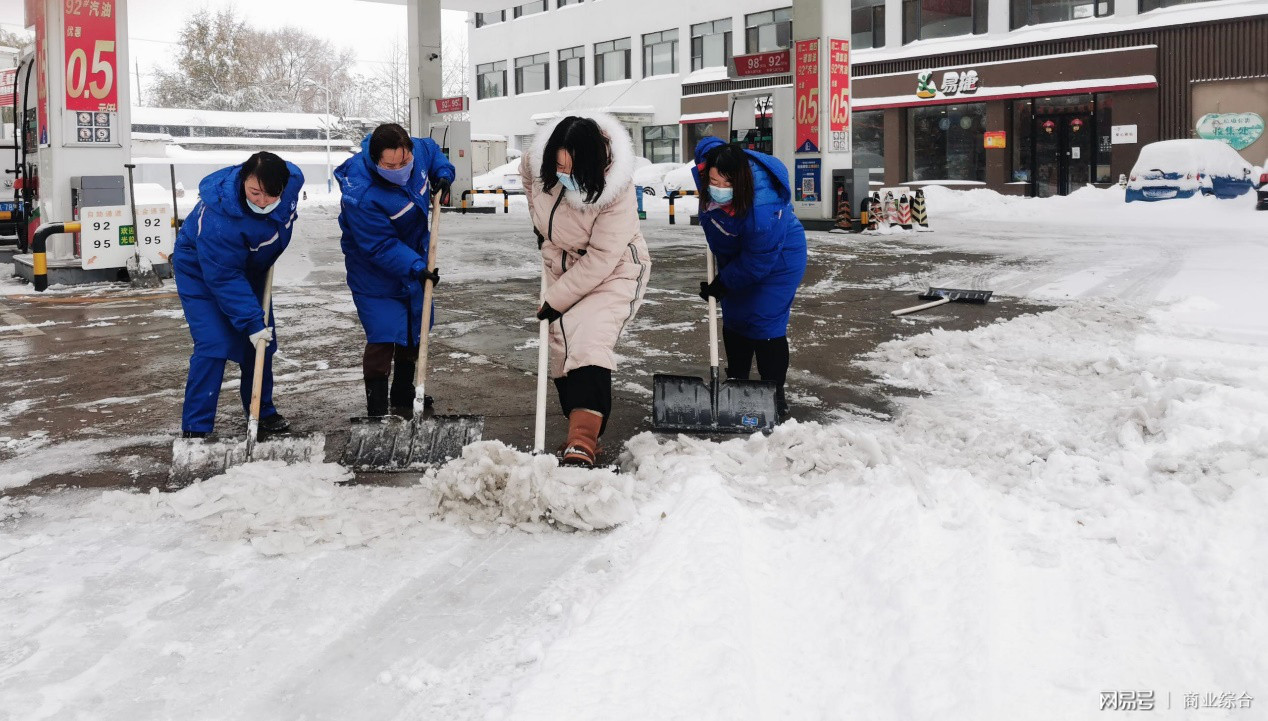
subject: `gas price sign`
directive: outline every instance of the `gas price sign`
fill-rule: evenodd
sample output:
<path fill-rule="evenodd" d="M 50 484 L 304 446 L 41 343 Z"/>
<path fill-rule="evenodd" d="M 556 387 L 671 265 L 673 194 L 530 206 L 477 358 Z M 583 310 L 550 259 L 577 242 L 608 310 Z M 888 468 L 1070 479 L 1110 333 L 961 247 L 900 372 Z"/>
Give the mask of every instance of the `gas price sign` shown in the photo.
<path fill-rule="evenodd" d="M 118 107 L 117 36 L 115 11 L 118 0 L 64 0 L 66 108 L 71 111 L 94 111 L 116 112 Z"/>

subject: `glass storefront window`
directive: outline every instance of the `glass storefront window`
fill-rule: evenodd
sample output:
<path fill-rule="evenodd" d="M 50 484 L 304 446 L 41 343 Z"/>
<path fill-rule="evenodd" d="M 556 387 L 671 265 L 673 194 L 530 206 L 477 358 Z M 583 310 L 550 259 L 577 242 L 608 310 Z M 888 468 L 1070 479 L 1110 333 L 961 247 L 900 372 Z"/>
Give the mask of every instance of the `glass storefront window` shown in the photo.
<path fill-rule="evenodd" d="M 1011 28 L 1016 29 L 1024 26 L 1112 15 L 1114 10 L 1114 0 L 1011 0 Z"/>
<path fill-rule="evenodd" d="M 914 108 L 909 109 L 909 123 L 910 181 L 952 180 L 985 182 L 985 153 L 983 147 L 986 111 L 985 102 L 961 105 L 944 105 Z"/>
<path fill-rule="evenodd" d="M 853 0 L 852 25 L 852 47 L 856 49 L 877 48 L 883 47 L 885 43 L 885 0 Z"/>
<path fill-rule="evenodd" d="M 1012 174 L 1010 180 L 1014 182 L 1031 182 L 1031 174 L 1033 134 L 1033 102 L 1029 100 L 1019 100 L 1012 103 L 1012 125 L 1013 131 L 1008 141 L 1012 147 Z"/>
<path fill-rule="evenodd" d="M 854 167 L 864 167 L 872 169 L 884 169 L 884 110 L 856 111 L 851 116 L 851 129 Z"/>

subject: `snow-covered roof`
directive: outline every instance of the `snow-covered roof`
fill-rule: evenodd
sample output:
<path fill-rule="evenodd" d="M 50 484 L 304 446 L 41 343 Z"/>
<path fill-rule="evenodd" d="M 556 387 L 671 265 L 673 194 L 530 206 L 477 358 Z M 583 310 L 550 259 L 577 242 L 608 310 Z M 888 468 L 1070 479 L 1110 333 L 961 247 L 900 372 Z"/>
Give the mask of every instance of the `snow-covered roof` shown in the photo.
<path fill-rule="evenodd" d="M 472 141 L 506 142 L 508 138 L 504 135 L 492 134 L 482 134 L 474 133 L 470 136 Z"/>
<path fill-rule="evenodd" d="M 230 127 L 256 130 L 325 129 L 328 116 L 333 121 L 336 117 L 318 113 L 243 112 L 190 109 L 143 107 L 133 106 L 131 120 L 133 124 L 214 127 Z"/>

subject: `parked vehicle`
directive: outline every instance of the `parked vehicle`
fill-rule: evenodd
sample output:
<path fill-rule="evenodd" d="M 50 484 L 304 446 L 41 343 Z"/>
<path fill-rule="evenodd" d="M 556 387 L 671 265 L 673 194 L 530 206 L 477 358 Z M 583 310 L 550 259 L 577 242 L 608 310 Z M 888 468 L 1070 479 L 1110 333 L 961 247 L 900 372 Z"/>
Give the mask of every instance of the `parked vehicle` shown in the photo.
<path fill-rule="evenodd" d="M 633 181 L 636 186 L 641 186 L 645 195 L 654 196 L 661 196 L 665 194 L 664 179 L 667 173 L 680 167 L 681 163 L 658 163 L 648 165 L 635 171 Z"/>
<path fill-rule="evenodd" d="M 1191 197 L 1199 193 L 1225 199 L 1239 197 L 1259 185 L 1262 171 L 1244 160 L 1234 149 L 1221 141 L 1201 139 L 1186 139 L 1155 142 L 1144 146 L 1129 176 L 1126 192 L 1126 201 L 1150 201 Z"/>
<path fill-rule="evenodd" d="M 1264 166 L 1261 170 L 1259 178 L 1259 185 L 1257 191 L 1257 210 L 1268 210 L 1268 160 L 1265 160 Z"/>
<path fill-rule="evenodd" d="M 663 185 L 665 191 L 692 191 L 696 190 L 695 181 L 691 171 L 694 167 L 694 163 L 686 163 L 669 172 L 664 176 Z"/>
<path fill-rule="evenodd" d="M 508 194 L 522 194 L 523 190 L 519 172 L 520 161 L 517 159 L 494 168 L 488 172 L 474 177 L 472 183 L 473 190 L 490 190 L 501 188 Z"/>

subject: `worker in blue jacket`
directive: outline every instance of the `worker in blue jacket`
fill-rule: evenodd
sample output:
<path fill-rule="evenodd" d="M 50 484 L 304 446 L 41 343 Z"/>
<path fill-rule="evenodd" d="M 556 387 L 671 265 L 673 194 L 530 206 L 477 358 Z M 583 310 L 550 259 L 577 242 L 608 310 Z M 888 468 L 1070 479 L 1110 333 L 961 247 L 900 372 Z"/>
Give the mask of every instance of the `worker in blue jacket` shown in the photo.
<path fill-rule="evenodd" d="M 787 331 L 791 307 L 806 268 L 807 248 L 804 228 L 794 214 L 787 168 L 777 158 L 708 136 L 696 144 L 694 175 L 700 195 L 700 224 L 719 265 L 714 281 L 700 284 L 701 298 L 716 297 L 721 303 L 728 378 L 747 379 L 755 357 L 760 378 L 777 384 L 777 405 L 781 419 L 788 414 L 784 388 L 790 358 Z"/>
<path fill-rule="evenodd" d="M 226 362 L 232 360 L 240 365 L 242 374 L 240 389 L 244 410 L 249 410 L 257 341 L 269 342 L 263 374 L 259 429 L 263 433 L 281 433 L 289 429 L 289 423 L 273 406 L 271 361 L 277 346 L 272 327 L 265 320 L 262 303 L 267 272 L 290 243 L 304 177 L 298 167 L 269 152 L 257 152 L 244 163 L 217 171 L 204 178 L 199 185 L 200 200 L 180 227 L 171 260 L 178 292 L 194 344 L 187 381 L 182 419 L 182 436 L 189 438 L 205 437 L 212 431 Z"/>
<path fill-rule="evenodd" d="M 455 169 L 432 139 L 412 138 L 402 126 L 392 123 L 379 126 L 362 142 L 362 150 L 334 171 L 342 193 L 339 221 L 348 283 L 367 341 L 362 360 L 368 416 L 385 416 L 389 411 L 407 417 L 412 416 L 415 371 L 420 337 L 424 279 L 439 282 L 438 273 L 427 271 L 431 196 L 435 193 L 447 205 Z"/>

